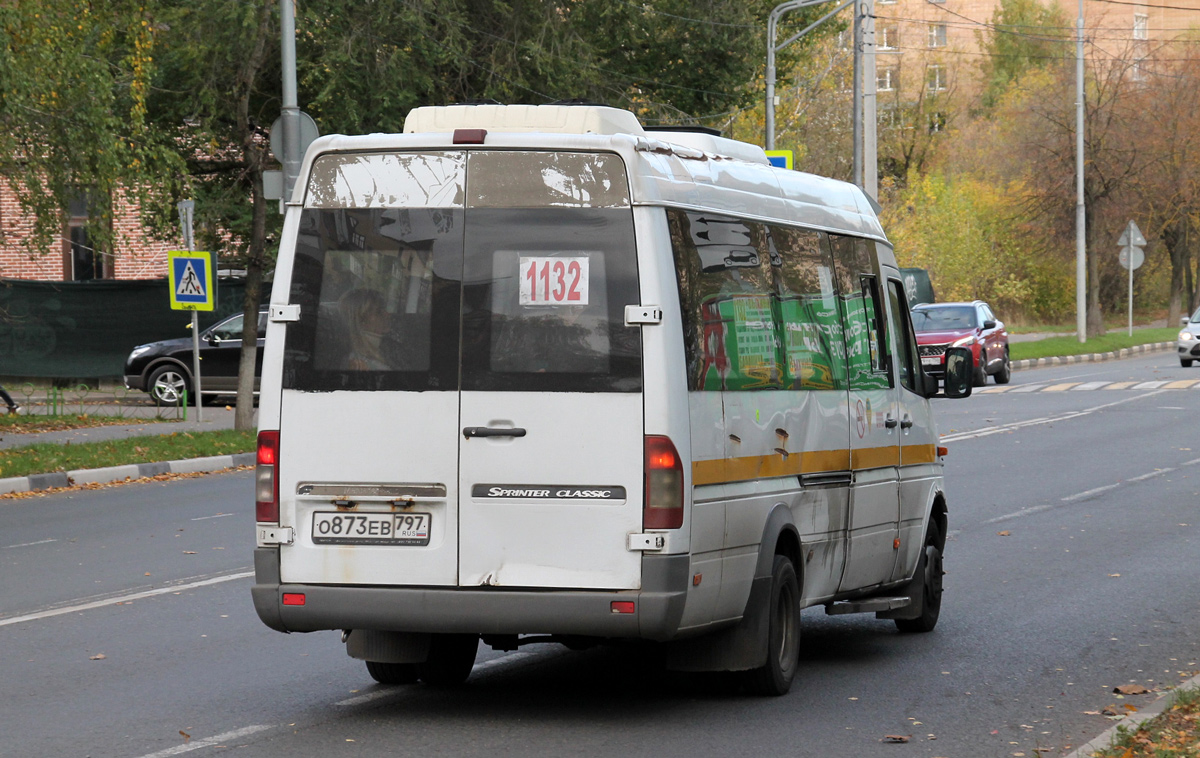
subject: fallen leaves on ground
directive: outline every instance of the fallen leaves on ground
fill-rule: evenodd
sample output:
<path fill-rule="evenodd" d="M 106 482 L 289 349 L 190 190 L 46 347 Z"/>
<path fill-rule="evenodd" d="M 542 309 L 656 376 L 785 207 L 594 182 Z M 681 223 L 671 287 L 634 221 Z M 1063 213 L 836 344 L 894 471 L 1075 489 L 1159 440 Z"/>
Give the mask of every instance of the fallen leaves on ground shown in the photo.
<path fill-rule="evenodd" d="M 165 482 L 180 479 L 198 478 L 212 474 L 236 472 L 254 470 L 253 464 L 244 466 L 236 466 L 213 471 L 178 473 L 166 473 L 148 477 L 132 478 L 102 483 L 92 483 L 19 492 L 15 492 L 0 494 L 0 499 L 23 499 L 37 497 L 43 497 L 68 491 L 105 489 L 135 483 L 144 483 L 152 481 Z"/>
<path fill-rule="evenodd" d="M 1010 531 L 1006 530 L 1002 531 L 997 532 L 997 536 L 1002 536 L 1006 537 L 1011 535 Z"/>
<path fill-rule="evenodd" d="M 1137 729 L 1118 734 L 1111 747 L 1095 752 L 1096 758 L 1193 758 L 1200 754 L 1200 689 L 1178 691 L 1175 703 L 1161 714 L 1138 725 Z"/>
<path fill-rule="evenodd" d="M 1125 695 L 1147 694 L 1151 691 L 1149 689 L 1139 684 L 1124 684 L 1114 688 L 1113 692 Z"/>
<path fill-rule="evenodd" d="M 89 660 L 102 660 L 106 659 L 106 655 L 102 653 L 99 653 L 94 655 L 90 656 Z"/>
<path fill-rule="evenodd" d="M 896 744 L 907 743 L 911 740 L 911 735 L 885 735 L 881 741 L 887 743 Z"/>

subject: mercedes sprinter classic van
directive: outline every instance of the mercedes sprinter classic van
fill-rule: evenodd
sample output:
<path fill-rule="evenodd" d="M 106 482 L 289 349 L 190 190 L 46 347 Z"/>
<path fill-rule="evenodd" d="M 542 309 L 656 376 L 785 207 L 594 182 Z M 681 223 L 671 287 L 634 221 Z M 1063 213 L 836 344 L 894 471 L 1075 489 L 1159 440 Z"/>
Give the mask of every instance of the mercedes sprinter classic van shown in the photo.
<path fill-rule="evenodd" d="M 831 613 L 874 612 L 908 631 L 930 631 L 938 619 L 947 510 L 938 440 L 928 400 L 939 387 L 922 372 L 900 273 L 870 200 L 854 185 L 772 167 L 760 148 L 704 133 L 650 132 L 630 112 L 598 106 L 469 105 L 415 109 L 401 134 L 321 137 L 310 146 L 287 211 L 270 306 L 260 405 L 255 606 L 265 624 L 282 632 L 342 630 L 347 649 L 379 682 L 461 682 L 470 674 L 479 641 L 507 650 L 532 640 L 566 640 L 576 644 L 628 638 L 664 642 L 668 665 L 676 669 L 745 671 L 752 690 L 781 695 L 796 675 L 801 608 L 821 604 Z M 947 395 L 970 392 L 969 357 L 947 373 Z"/>

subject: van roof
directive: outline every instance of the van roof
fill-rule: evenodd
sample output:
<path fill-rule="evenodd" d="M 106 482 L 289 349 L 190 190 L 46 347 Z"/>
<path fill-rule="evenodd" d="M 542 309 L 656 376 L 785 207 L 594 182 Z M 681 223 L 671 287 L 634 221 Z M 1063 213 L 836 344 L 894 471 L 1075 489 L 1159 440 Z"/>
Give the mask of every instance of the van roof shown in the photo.
<path fill-rule="evenodd" d="M 485 129 L 489 132 L 616 135 L 620 134 L 643 137 L 708 153 L 754 163 L 769 164 L 764 151 L 758 146 L 699 131 L 676 130 L 647 132 L 634 114 L 630 111 L 602 105 L 569 105 L 474 104 L 470 105 L 426 106 L 413 109 L 405 120 L 404 133 L 451 133 L 458 129 Z"/>
<path fill-rule="evenodd" d="M 855 184 L 771 166 L 762 147 L 702 132 L 646 131 L 632 112 L 601 105 L 481 105 L 421 106 L 408 113 L 403 134 L 331 135 L 319 137 L 308 149 L 301 169 L 306 176 L 314 159 L 322 153 L 450 147 L 456 143 L 452 136 L 459 129 L 486 130 L 486 144 L 512 149 L 605 149 L 622 153 L 630 167 L 631 199 L 635 205 L 663 205 L 701 210 L 719 208 L 745 217 L 770 221 L 799 222 L 824 230 L 887 239 L 871 201 Z"/>

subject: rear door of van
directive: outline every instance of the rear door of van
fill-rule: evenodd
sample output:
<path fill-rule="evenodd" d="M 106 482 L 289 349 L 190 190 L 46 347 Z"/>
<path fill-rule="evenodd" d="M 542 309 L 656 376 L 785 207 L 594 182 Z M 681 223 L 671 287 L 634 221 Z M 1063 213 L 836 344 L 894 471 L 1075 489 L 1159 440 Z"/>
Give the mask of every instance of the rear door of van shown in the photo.
<path fill-rule="evenodd" d="M 626 535 L 641 527 L 642 417 L 640 332 L 623 324 L 624 305 L 640 302 L 627 179 L 619 156 L 598 153 L 446 150 L 321 156 L 314 162 L 292 271 L 289 302 L 300 307 L 300 320 L 288 327 L 281 404 L 279 467 L 281 525 L 294 527 L 294 543 L 281 549 L 281 577 L 287 583 L 636 589 L 640 584 L 640 554 L 626 550 Z"/>

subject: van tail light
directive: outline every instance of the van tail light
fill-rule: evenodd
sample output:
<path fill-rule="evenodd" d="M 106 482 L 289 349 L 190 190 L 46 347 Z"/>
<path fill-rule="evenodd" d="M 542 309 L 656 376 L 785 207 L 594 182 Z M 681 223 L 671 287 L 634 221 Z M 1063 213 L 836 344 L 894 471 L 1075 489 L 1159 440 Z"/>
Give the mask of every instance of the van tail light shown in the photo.
<path fill-rule="evenodd" d="M 645 453 L 644 468 L 645 494 L 643 516 L 643 529 L 673 529 L 682 527 L 684 512 L 684 482 L 682 461 L 672 441 L 666 436 L 646 435 L 644 447 Z"/>
<path fill-rule="evenodd" d="M 257 439 L 256 492 L 256 522 L 279 523 L 279 495 L 277 469 L 279 456 L 279 431 L 261 431 Z"/>

